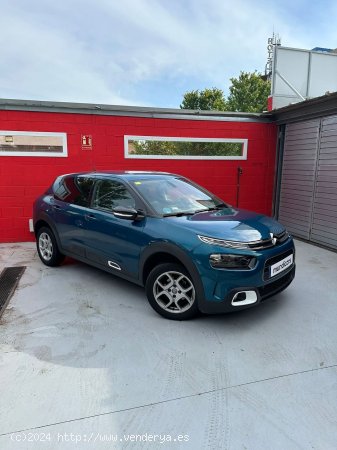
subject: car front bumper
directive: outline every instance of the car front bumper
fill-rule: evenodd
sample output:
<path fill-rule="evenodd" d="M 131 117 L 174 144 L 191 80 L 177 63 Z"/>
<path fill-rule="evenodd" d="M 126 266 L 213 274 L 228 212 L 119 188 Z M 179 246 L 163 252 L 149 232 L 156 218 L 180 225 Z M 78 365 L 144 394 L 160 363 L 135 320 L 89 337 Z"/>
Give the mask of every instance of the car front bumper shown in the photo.
<path fill-rule="evenodd" d="M 206 259 L 204 259 L 203 269 L 203 274 L 201 278 L 205 294 L 203 298 L 199 299 L 199 308 L 202 312 L 211 314 L 234 311 L 254 306 L 262 302 L 268 298 L 282 291 L 291 284 L 295 276 L 295 249 L 291 237 L 285 244 L 269 251 L 265 251 L 260 253 L 255 253 L 258 263 L 255 269 L 248 271 L 222 270 L 213 269 L 205 271 L 205 265 Z M 276 262 L 293 253 L 293 264 L 281 273 L 275 276 L 268 275 L 270 266 Z"/>
<path fill-rule="evenodd" d="M 231 312 L 249 308 L 255 306 L 287 288 L 291 283 L 295 276 L 296 267 L 294 263 L 292 268 L 276 280 L 270 282 L 257 287 L 244 286 L 231 289 L 223 301 L 210 301 L 204 300 L 199 303 L 199 308 L 201 312 L 209 314 L 214 314 Z M 240 302 L 234 303 L 233 302 L 235 295 L 241 292 L 255 292 L 256 296 L 256 301 L 248 304 L 240 305 Z"/>

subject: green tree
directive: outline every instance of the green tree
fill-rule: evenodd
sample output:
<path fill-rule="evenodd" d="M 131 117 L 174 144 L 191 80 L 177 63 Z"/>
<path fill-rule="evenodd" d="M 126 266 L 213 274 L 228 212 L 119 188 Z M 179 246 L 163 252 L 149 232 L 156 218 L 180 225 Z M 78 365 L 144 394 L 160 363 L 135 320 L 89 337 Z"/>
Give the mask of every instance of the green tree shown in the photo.
<path fill-rule="evenodd" d="M 146 155 L 177 155 L 176 149 L 175 142 L 169 141 L 156 141 L 136 140 L 131 141 L 132 149 L 132 153 Z"/>
<path fill-rule="evenodd" d="M 207 88 L 203 90 L 195 90 L 189 91 L 184 94 L 183 100 L 180 108 L 184 109 L 205 110 L 211 110 L 226 111 L 227 107 L 223 91 L 220 89 L 214 87 L 212 88 Z"/>
<path fill-rule="evenodd" d="M 258 72 L 251 73 L 245 72 L 240 72 L 240 76 L 237 78 L 231 78 L 230 80 L 232 84 L 229 89 L 230 93 L 227 100 L 228 111 L 247 112 L 261 112 L 267 109 L 267 100 L 270 93 L 270 81 L 265 81 Z"/>
<path fill-rule="evenodd" d="M 240 72 L 239 78 L 230 78 L 232 84 L 229 88 L 230 95 L 226 99 L 222 90 L 214 87 L 201 90 L 196 90 L 188 91 L 184 94 L 182 103 L 179 107 L 184 109 L 205 110 L 231 111 L 240 112 L 261 112 L 267 109 L 267 100 L 270 93 L 270 82 L 263 79 L 260 73 L 255 71 L 251 73 L 247 72 Z"/>
<path fill-rule="evenodd" d="M 146 155 L 156 155 L 177 156 L 182 155 L 187 156 L 240 156 L 242 153 L 242 143 L 228 142 L 222 142 L 186 141 L 163 141 L 141 140 L 133 140 L 129 142 L 129 151 L 131 154 Z"/>

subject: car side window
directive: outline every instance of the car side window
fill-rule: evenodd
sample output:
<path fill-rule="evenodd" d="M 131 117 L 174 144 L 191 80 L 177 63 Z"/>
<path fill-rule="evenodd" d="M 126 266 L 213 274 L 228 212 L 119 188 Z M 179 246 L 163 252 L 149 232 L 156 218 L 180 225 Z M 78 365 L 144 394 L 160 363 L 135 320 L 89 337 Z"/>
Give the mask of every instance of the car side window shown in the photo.
<path fill-rule="evenodd" d="M 54 183 L 53 187 L 53 191 L 54 197 L 58 200 L 67 202 L 70 194 L 69 183 L 68 181 L 69 177 L 58 177 Z"/>
<path fill-rule="evenodd" d="M 81 206 L 88 206 L 91 190 L 94 183 L 94 179 L 84 176 L 77 176 L 75 179 L 75 184 L 78 190 L 78 195 L 74 198 L 74 203 Z"/>
<path fill-rule="evenodd" d="M 94 179 L 84 176 L 75 176 L 71 175 L 57 179 L 53 186 L 54 192 L 55 199 L 81 206 L 88 206 L 91 189 L 94 183 Z"/>
<path fill-rule="evenodd" d="M 117 206 L 121 206 L 135 208 L 135 200 L 127 189 L 125 185 L 115 180 L 99 180 L 97 182 L 93 200 L 93 207 L 110 211 Z"/>

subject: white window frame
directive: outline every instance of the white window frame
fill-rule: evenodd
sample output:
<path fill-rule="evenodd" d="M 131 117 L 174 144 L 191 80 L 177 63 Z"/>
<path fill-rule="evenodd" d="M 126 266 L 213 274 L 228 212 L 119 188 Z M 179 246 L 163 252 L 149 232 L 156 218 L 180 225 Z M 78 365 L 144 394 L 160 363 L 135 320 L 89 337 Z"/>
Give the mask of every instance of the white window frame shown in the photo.
<path fill-rule="evenodd" d="M 11 151 L 5 152 L 7 151 L 0 151 L 0 156 L 10 157 L 13 156 L 36 157 L 68 157 L 67 142 L 67 133 L 49 132 L 43 132 L 21 131 L 8 131 L 0 130 L 0 136 L 41 136 L 62 137 L 62 143 L 63 149 L 62 153 L 56 152 L 38 152 Z"/>
<path fill-rule="evenodd" d="M 170 159 L 193 160 L 247 160 L 248 143 L 248 139 L 230 138 L 206 138 L 184 137 L 143 136 L 142 136 L 124 135 L 124 157 L 132 159 Z M 241 156 L 203 156 L 175 155 L 143 155 L 129 154 L 128 149 L 129 140 L 167 141 L 194 142 L 209 142 L 238 143 L 243 143 L 243 151 Z"/>

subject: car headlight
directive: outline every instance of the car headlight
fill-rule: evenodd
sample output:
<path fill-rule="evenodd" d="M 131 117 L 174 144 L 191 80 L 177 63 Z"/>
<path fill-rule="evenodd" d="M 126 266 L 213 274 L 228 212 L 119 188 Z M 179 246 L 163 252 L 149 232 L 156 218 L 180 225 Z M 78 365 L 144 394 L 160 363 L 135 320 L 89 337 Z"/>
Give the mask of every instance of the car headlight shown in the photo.
<path fill-rule="evenodd" d="M 218 269 L 244 270 L 249 270 L 254 268 L 256 264 L 256 258 L 252 256 L 246 255 L 222 254 L 211 254 L 209 258 L 210 264 L 213 268 Z"/>

